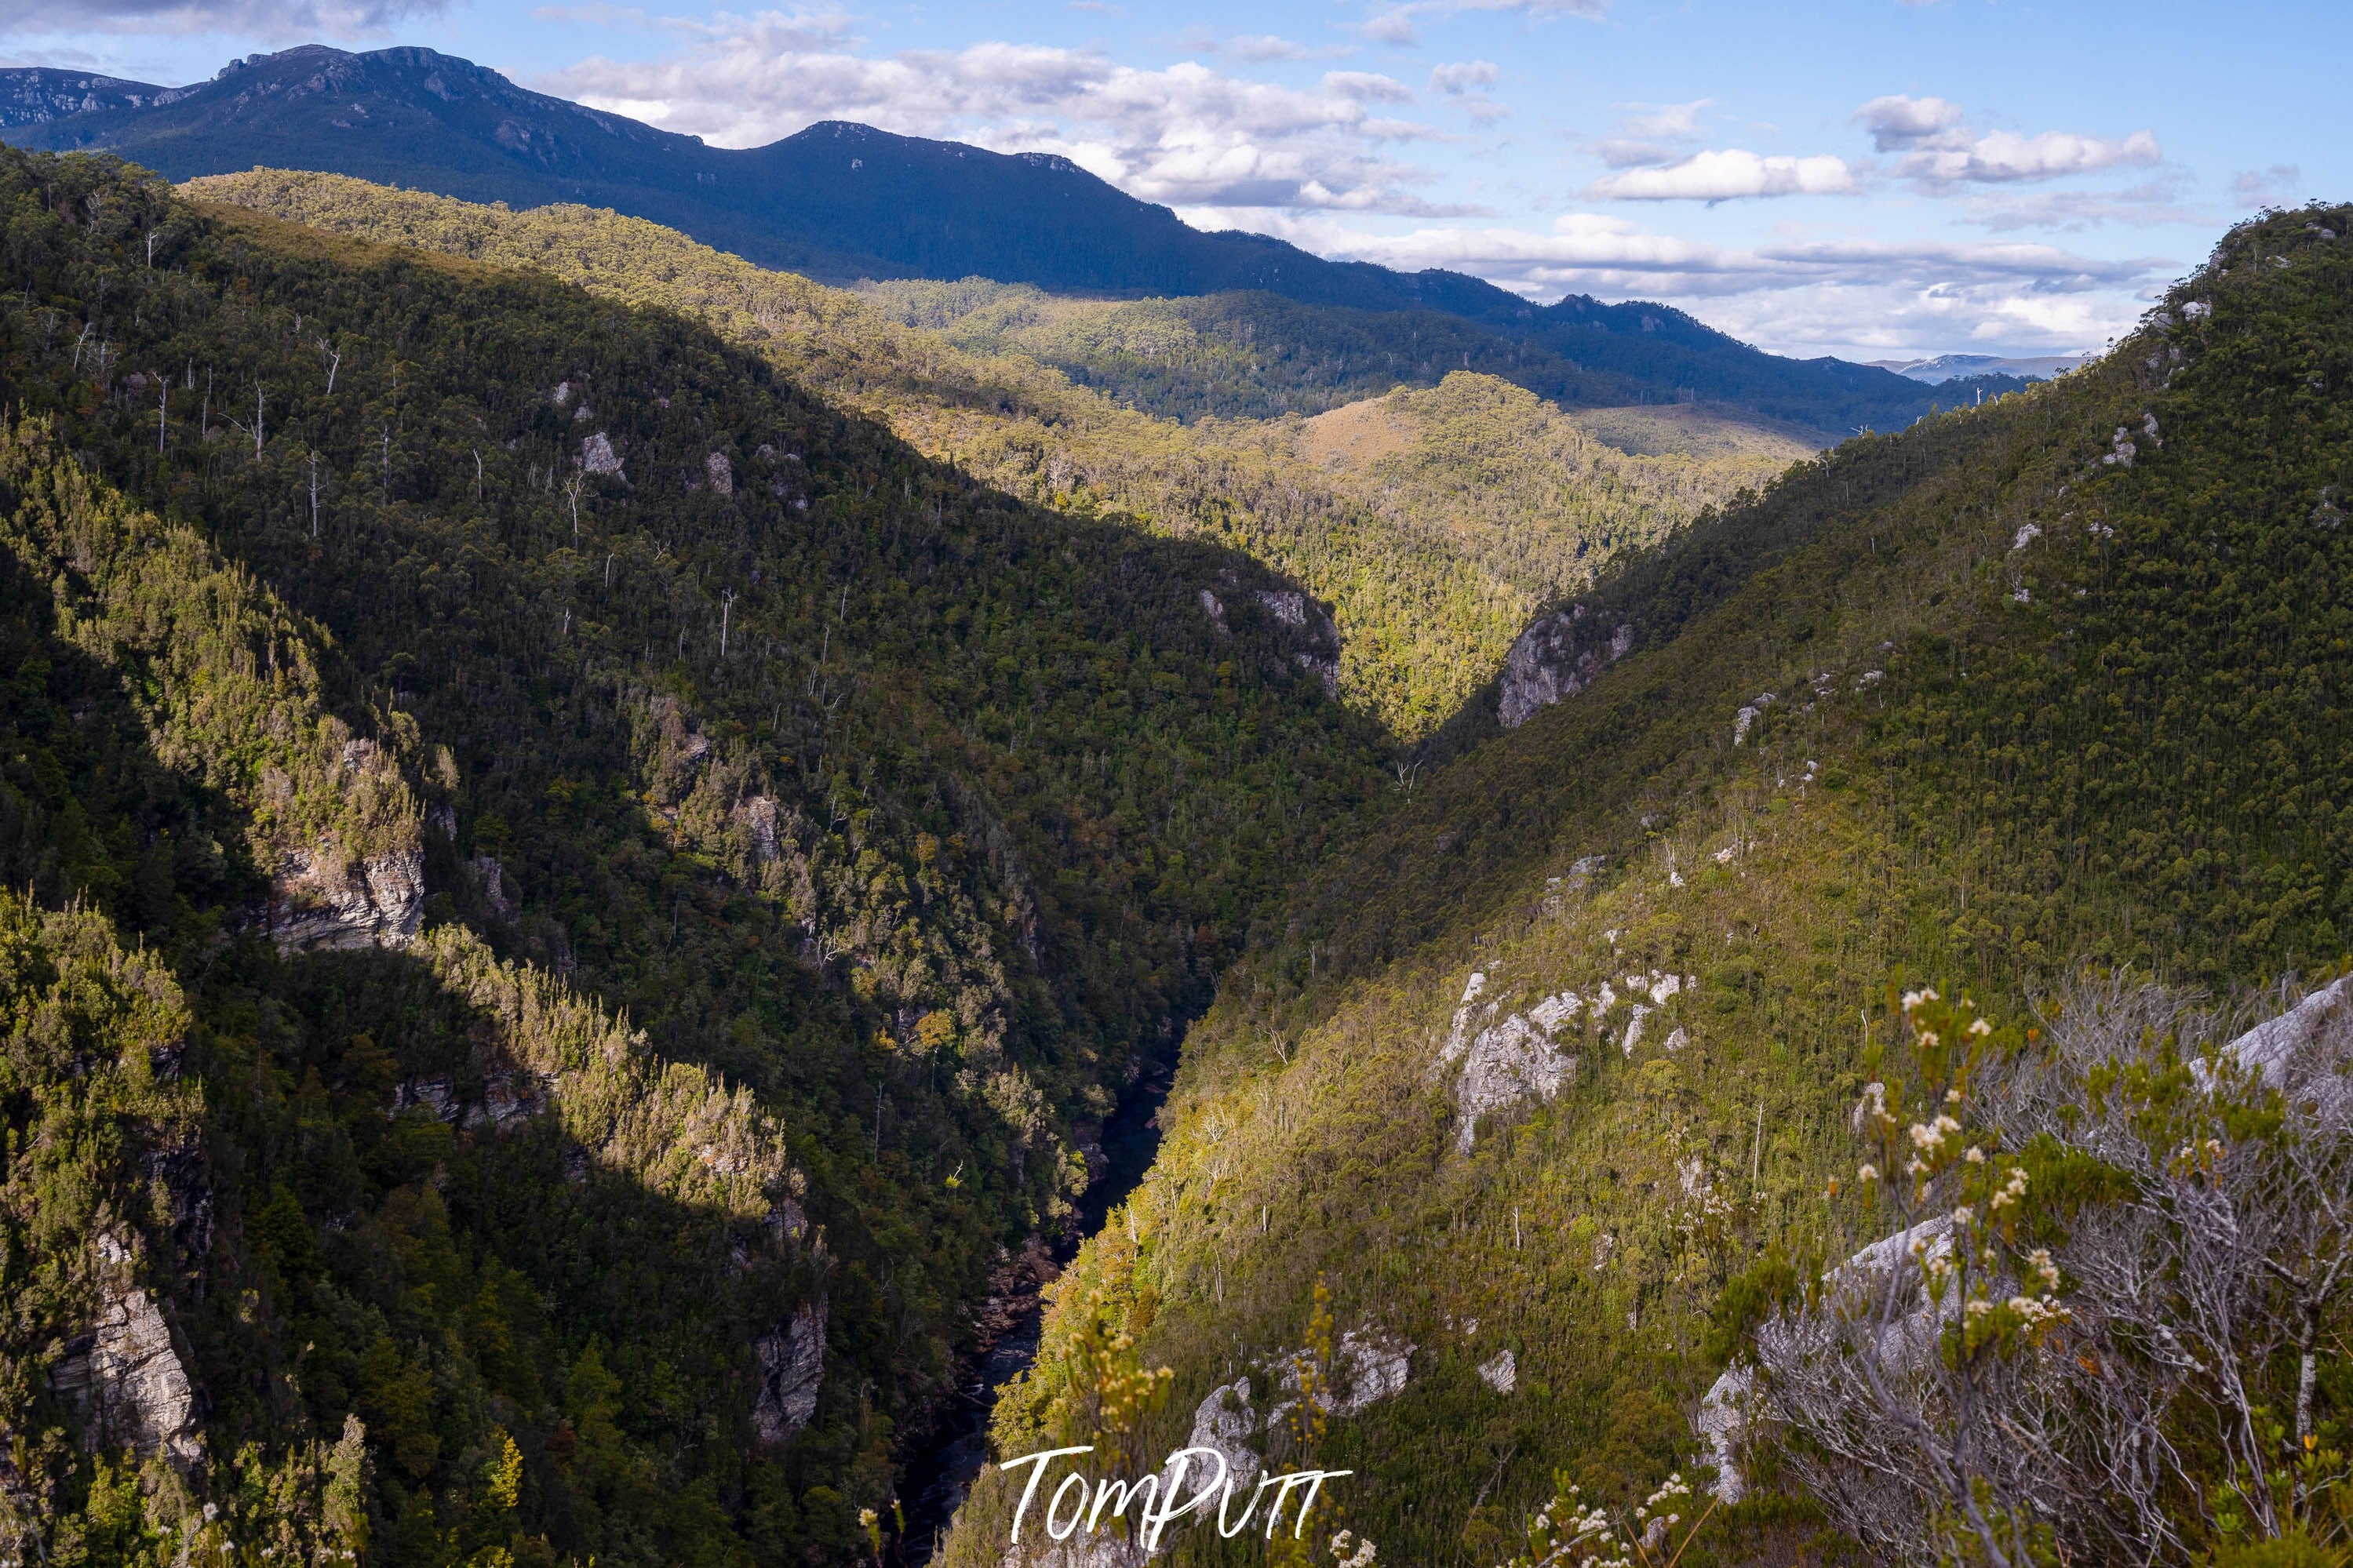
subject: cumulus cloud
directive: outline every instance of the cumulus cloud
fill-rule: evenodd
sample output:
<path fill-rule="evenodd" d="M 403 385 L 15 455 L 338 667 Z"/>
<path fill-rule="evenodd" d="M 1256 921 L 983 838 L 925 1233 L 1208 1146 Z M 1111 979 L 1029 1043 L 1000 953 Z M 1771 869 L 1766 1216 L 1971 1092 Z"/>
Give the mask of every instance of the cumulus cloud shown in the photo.
<path fill-rule="evenodd" d="M 57 3 L 16 11 L 0 22 L 0 37 L 60 36 L 86 30 L 111 33 L 198 35 L 215 32 L 274 41 L 322 37 L 353 37 L 377 33 L 397 22 L 442 14 L 447 0 L 60 0 Z"/>
<path fill-rule="evenodd" d="M 1690 155 L 1700 131 L 1699 115 L 1715 100 L 1703 99 L 1682 103 L 1661 104 L 1629 102 L 1614 105 L 1620 115 L 1612 133 L 1585 146 L 1612 170 L 1675 163 Z"/>
<path fill-rule="evenodd" d="M 1493 86 L 1500 78 L 1500 68 L 1493 63 L 1482 59 L 1464 62 L 1446 62 L 1434 67 L 1430 73 L 1430 83 L 1432 89 L 1451 95 L 1459 95 L 1473 89 L 1482 89 Z"/>
<path fill-rule="evenodd" d="M 1694 200 L 1713 202 L 1748 197 L 1847 194 L 1857 188 L 1853 174 L 1844 160 L 1830 153 L 1811 156 L 1766 155 L 1736 150 L 1704 151 L 1664 165 L 1627 166 L 1591 184 L 1585 192 L 1589 198 L 1620 200 Z"/>
<path fill-rule="evenodd" d="M 593 58 L 540 79 L 542 89 L 728 146 L 761 145 L 825 119 L 849 119 L 902 133 L 965 140 L 1002 151 L 1054 151 L 1145 200 L 1246 207 L 1303 207 L 1435 216 L 1464 211 L 1429 203 L 1412 191 L 1423 173 L 1397 157 L 1394 148 L 1436 135 L 1430 128 L 1380 112 L 1413 97 L 1403 82 L 1374 72 L 1334 71 L 1310 89 L 1256 82 L 1191 61 L 1150 70 L 1123 65 L 1094 50 L 991 42 L 959 49 L 871 56 L 823 33 L 833 18 L 767 16 L 727 21 L 669 58 L 641 62 Z"/>
<path fill-rule="evenodd" d="M 1322 79 L 1324 89 L 1334 94 L 1359 101 L 1384 102 L 1406 102 L 1411 100 L 1412 94 L 1404 85 L 1387 76 L 1377 73 L 1346 71 L 1325 72 Z"/>
<path fill-rule="evenodd" d="M 2057 131 L 2030 136 L 2002 130 L 1980 135 L 1968 126 L 1958 105 L 1940 99 L 1891 95 L 1872 100 L 1857 109 L 1852 119 L 1872 132 L 1878 152 L 1898 154 L 1894 173 L 1932 192 L 1948 191 L 1962 185 L 2033 183 L 2160 163 L 2163 152 L 2153 133 L 2143 129 L 2116 141 Z"/>
<path fill-rule="evenodd" d="M 1677 306 L 1735 335 L 1782 353 L 1838 352 L 1869 359 L 1885 353 L 1941 351 L 1959 342 L 1997 343 L 2021 351 L 2071 352 L 2098 343 L 2130 326 L 2142 306 L 2135 296 L 2168 274 L 2174 264 L 2163 258 L 2093 259 L 2050 246 L 2008 241 L 1971 244 L 1801 238 L 1746 249 L 1662 234 L 1614 215 L 1570 211 L 1545 229 L 1424 226 L 1401 235 L 1366 235 L 1317 214 L 1285 216 L 1264 227 L 1316 251 L 1413 270 L 1435 267 L 1468 272 L 1541 301 L 1569 293 L 1652 300 Z M 1187 212 L 1187 220 L 1210 224 L 1226 215 Z"/>
<path fill-rule="evenodd" d="M 1964 113 L 1957 105 L 1936 97 L 1915 99 L 1898 94 L 1871 100 L 1857 110 L 1852 119 L 1873 133 L 1876 152 L 1883 153 L 1904 150 L 1948 134 L 1959 127 Z"/>

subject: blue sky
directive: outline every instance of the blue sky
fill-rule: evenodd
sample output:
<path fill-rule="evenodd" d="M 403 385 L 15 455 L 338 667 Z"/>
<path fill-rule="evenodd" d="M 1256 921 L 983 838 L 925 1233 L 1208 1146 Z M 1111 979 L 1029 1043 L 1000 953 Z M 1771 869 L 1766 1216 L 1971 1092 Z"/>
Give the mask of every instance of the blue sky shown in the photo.
<path fill-rule="evenodd" d="M 1569 291 L 1665 300 L 1775 352 L 1872 359 L 1947 352 L 2042 353 L 2098 348 L 2138 314 L 2148 293 L 2195 264 L 2226 224 L 2267 204 L 2353 197 L 2353 119 L 2336 77 L 2353 52 L 2353 5 L 2091 5 L 1964 0 L 1760 5 L 1710 0 L 1222 0 L 1179 8 L 1102 0 L 822 5 L 765 11 L 578 3 L 533 6 L 427 0 L 10 0 L 0 13 L 0 57 L 176 84 L 209 76 L 229 58 L 318 39 L 354 48 L 422 43 L 497 67 L 520 82 L 732 145 L 754 145 L 831 117 L 1005 149 L 1052 149 L 1200 226 L 1276 233 L 1325 255 L 1468 270 L 1544 300 Z"/>

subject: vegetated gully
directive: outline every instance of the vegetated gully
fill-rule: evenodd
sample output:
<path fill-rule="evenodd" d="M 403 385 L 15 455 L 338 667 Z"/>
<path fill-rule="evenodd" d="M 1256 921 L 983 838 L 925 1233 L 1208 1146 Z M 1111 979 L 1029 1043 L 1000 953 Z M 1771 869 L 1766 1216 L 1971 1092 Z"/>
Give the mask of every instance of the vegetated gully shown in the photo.
<path fill-rule="evenodd" d="M 898 1558 L 910 1566 L 928 1563 L 989 1457 L 988 1423 L 999 1391 L 1027 1372 L 1040 1346 L 1043 1304 L 1039 1287 L 1074 1257 L 1082 1239 L 1100 1229 L 1112 1208 L 1131 1194 L 1154 1161 L 1161 1140 L 1157 1116 L 1173 1083 L 1177 1058 L 1175 1051 L 1143 1072 L 1103 1129 L 1102 1146 L 1107 1166 L 1079 1200 L 1079 1222 L 1052 1249 L 1039 1248 L 1014 1297 L 991 1301 L 1000 1311 L 983 1336 L 981 1354 L 970 1364 L 950 1408 L 908 1466 L 902 1494 L 909 1500 Z"/>

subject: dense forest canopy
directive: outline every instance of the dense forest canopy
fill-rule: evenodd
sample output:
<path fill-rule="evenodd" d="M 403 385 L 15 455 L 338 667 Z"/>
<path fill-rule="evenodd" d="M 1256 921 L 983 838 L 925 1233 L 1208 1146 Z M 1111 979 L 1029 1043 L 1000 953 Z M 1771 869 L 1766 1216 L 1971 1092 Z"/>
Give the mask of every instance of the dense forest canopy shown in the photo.
<path fill-rule="evenodd" d="M 489 1550 L 612 1561 L 853 1549 L 859 1508 L 886 1506 L 899 1446 L 935 1409 L 993 1269 L 1030 1234 L 1068 1225 L 1099 1123 L 1133 1075 L 1162 1056 L 1288 875 L 1380 785 L 1380 733 L 1328 696 L 1314 667 L 1336 651 L 1293 587 L 1242 555 L 1032 507 L 935 462 L 680 318 L 522 275 L 200 210 L 120 164 L 10 155 L 4 174 L 14 295 L 5 317 L 9 700 L 0 826 L 30 985 L 144 952 L 173 1043 L 125 1056 L 108 1138 L 56 1165 L 10 1163 L 19 1228 L 77 1190 L 122 1235 L 111 1274 L 12 1284 L 7 1424 L 30 1440 L 7 1477 L 15 1530 L 112 1562 L 203 1500 L 368 1547 L 387 1563 Z M 73 1458 L 56 1369 L 74 1322 L 160 1310 L 205 1401 L 201 1459 L 133 1444 L 171 1474 L 142 1511 Z M 33 1005 L 11 1071 L 38 1099 L 71 1055 Z M 17 1258 L 53 1255 L 20 1228 Z"/>
<path fill-rule="evenodd" d="M 1874 1560 L 2304 1564 L 2347 1545 L 2348 1031 L 2346 673 L 2353 211 L 2316 208 L 2243 225 L 2105 362 L 2068 378 L 1813 454 L 1800 434 L 1694 404 L 1569 408 L 1479 367 L 1364 384 L 1237 348 L 1297 304 L 1258 295 L 1074 302 L 974 283 L 840 291 L 587 207 L 514 212 L 332 176 L 256 170 L 183 193 L 113 159 L 0 153 L 0 1535 L 16 1562 L 867 1563 L 903 1552 L 902 1478 L 1001 1308 L 1077 1230 L 1113 1112 L 1144 1075 L 1177 1068 L 1155 1164 L 1050 1289 L 1039 1356 L 995 1409 L 997 1454 L 1091 1443 L 1105 1474 L 1205 1441 L 1246 1467 L 1344 1468 L 1311 1540 L 1172 1535 L 1172 1562 L 1555 1563 Z M 997 1477 L 974 1492 L 943 1560 L 1004 1564 L 1012 1495 Z M 2161 1464 L 2103 1469 L 2111 1430 Z"/>
<path fill-rule="evenodd" d="M 2353 212 L 2313 207 L 2239 228 L 2104 362 L 2064 381 L 1841 447 L 1609 574 L 1575 602 L 1583 624 L 1633 626 L 1633 653 L 1512 731 L 1463 721 L 1457 757 L 1297 890 L 1281 942 L 1246 953 L 1188 1040 L 1155 1171 L 1059 1283 L 1043 1354 L 996 1419 L 1002 1452 L 1094 1441 L 1124 1457 L 1211 1441 L 1239 1465 L 1351 1470 L 1323 1521 L 1402 1560 L 1520 1564 L 1631 1559 L 1781 1563 L 1850 1549 L 1870 1562 L 2337 1562 L 2349 1543 L 2347 1171 L 2353 1143 L 2348 966 L 2347 538 L 2341 500 L 2353 457 Z M 993 1562 L 1016 1499 L 994 1482 L 976 1497 L 948 1561 Z M 1237 1563 L 1261 1554 L 1191 1530 L 1176 1561 Z M 1120 1380 L 1166 1366 L 1166 1394 L 1132 1415 Z M 2294 1026 L 2232 1040 L 2314 987 Z"/>
<path fill-rule="evenodd" d="M 191 183 L 190 192 L 342 233 L 552 272 L 609 297 L 691 312 L 806 384 L 872 414 L 925 454 L 1066 514 L 1213 542 L 1251 554 L 1301 583 L 1330 607 L 1339 638 L 1337 689 L 1409 742 L 1430 734 L 1493 673 L 1535 607 L 1591 576 L 1619 548 L 1651 542 L 1770 476 L 1804 446 L 1786 434 L 1685 409 L 1681 419 L 1613 409 L 1609 429 L 1633 428 L 1647 451 L 1620 459 L 1579 435 L 1578 419 L 1474 375 L 1492 395 L 1467 392 L 1385 407 L 1381 424 L 1415 423 L 1414 409 L 1451 409 L 1445 437 L 1425 428 L 1409 471 L 1335 474 L 1298 420 L 1175 419 L 1152 414 L 1150 390 L 1100 353 L 1074 372 L 1029 335 L 976 337 L 924 317 L 910 327 L 863 296 L 757 268 L 642 220 L 567 205 L 519 213 L 328 175 L 259 170 Z M 1478 509 L 1513 537 L 1507 547 L 1465 536 L 1458 500 L 1505 467 L 1525 476 Z M 1059 317 L 1121 335 L 1181 302 L 1145 302 Z M 1212 353 L 1217 396 L 1231 401 L 1233 359 Z"/>
<path fill-rule="evenodd" d="M 234 61 L 213 79 L 172 90 L 92 90 L 89 108 L 60 115 L 47 106 L 53 81 L 38 68 L 0 72 L 0 105 L 14 98 L 27 112 L 0 112 L 0 138 L 30 149 L 111 151 L 180 181 L 263 167 L 314 170 L 517 209 L 582 204 L 649 219 L 754 261 L 843 285 L 865 279 L 987 279 L 1066 294 L 1125 299 L 1187 297 L 1194 321 L 1247 354 L 1255 332 L 1293 347 L 1296 363 L 1250 378 L 1246 398 L 1293 409 L 1355 363 L 1423 385 L 1448 368 L 1486 369 L 1556 400 L 1595 404 L 1710 402 L 1841 437 L 1855 427 L 1898 428 L 1936 406 L 2021 384 L 2002 376 L 1932 389 L 1875 366 L 1768 355 L 1666 305 L 1572 295 L 1545 306 L 1462 272 L 1332 261 L 1266 235 L 1194 229 L 1167 207 L 1136 200 L 1057 153 L 1008 154 L 826 121 L 762 148 L 732 149 L 518 88 L 497 71 L 426 48 L 402 47 L 354 53 L 312 45 Z M 1241 397 L 1204 400 L 1195 377 L 1122 367 L 1167 407 L 1243 411 Z"/>

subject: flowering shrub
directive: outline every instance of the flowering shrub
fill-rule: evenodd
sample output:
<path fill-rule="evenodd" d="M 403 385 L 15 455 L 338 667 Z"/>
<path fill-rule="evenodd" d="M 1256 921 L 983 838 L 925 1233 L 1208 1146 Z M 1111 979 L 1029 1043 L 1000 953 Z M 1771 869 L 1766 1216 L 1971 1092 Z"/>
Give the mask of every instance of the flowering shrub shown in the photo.
<path fill-rule="evenodd" d="M 2008 1568 L 2086 1559 L 2188 1563 L 2263 1541 L 2340 1548 L 2349 1535 L 2347 1465 L 2320 1394 L 2329 1324 L 2342 1325 L 2353 1267 L 2345 1246 L 2353 1215 L 2353 1026 L 2328 996 L 2230 1039 L 2224 1013 L 2111 982 L 2045 1011 L 2052 1037 L 2000 1028 L 1928 988 L 1902 997 L 1913 1071 L 1908 1082 L 1875 1069 L 1853 1118 L 1873 1155 L 1857 1172 L 1881 1237 L 1757 1330 L 1758 1409 L 1789 1473 L 1848 1531 L 1896 1561 L 1972 1562 Z"/>

